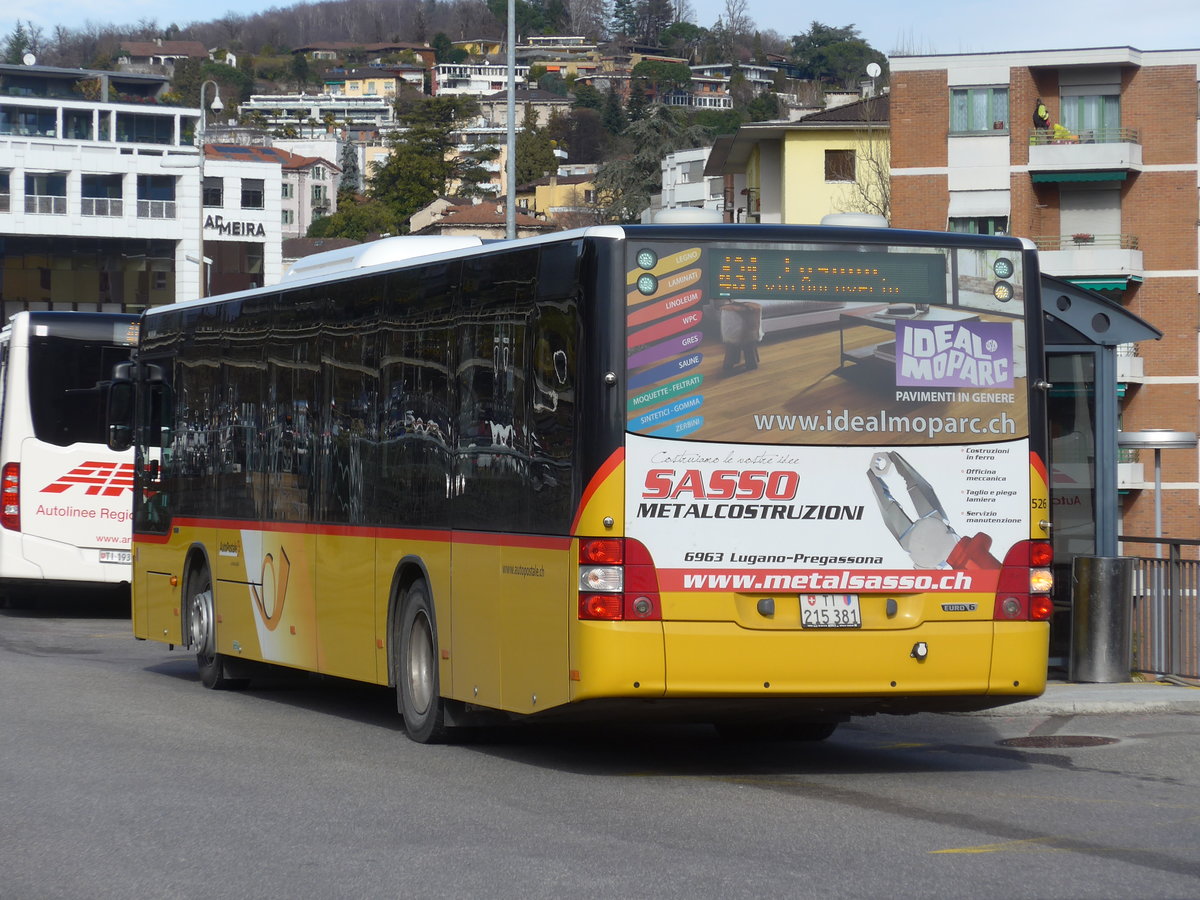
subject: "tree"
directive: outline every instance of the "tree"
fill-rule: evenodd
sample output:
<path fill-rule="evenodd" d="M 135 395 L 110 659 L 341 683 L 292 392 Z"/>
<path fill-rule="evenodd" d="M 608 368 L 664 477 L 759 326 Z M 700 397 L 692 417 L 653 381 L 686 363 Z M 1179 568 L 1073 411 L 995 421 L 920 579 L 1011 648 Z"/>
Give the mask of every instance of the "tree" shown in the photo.
<path fill-rule="evenodd" d="M 291 64 L 290 68 L 291 74 L 296 84 L 296 89 L 301 90 L 306 86 L 311 76 L 307 58 L 302 52 L 294 52 L 292 56 Z"/>
<path fill-rule="evenodd" d="M 634 84 L 641 88 L 648 89 L 657 100 L 675 90 L 682 90 L 690 88 L 692 81 L 690 68 L 685 63 L 669 62 L 658 60 L 642 60 L 633 67 L 631 74 Z"/>
<path fill-rule="evenodd" d="M 847 87 L 854 87 L 863 76 L 869 63 L 875 62 L 887 71 L 887 58 L 861 39 L 856 28 L 852 25 L 835 28 L 813 21 L 806 33 L 792 37 L 792 58 L 800 68 L 800 76 Z"/>
<path fill-rule="evenodd" d="M 620 135 L 628 125 L 628 120 L 622 107 L 620 98 L 615 91 L 611 90 L 605 94 L 602 115 L 602 123 L 605 129 L 612 135 Z"/>
<path fill-rule="evenodd" d="M 379 201 L 339 203 L 337 212 L 329 216 L 316 219 L 309 228 L 307 236 L 311 238 L 324 238 L 339 237 L 362 241 L 373 235 L 396 234 L 401 230 L 399 221 L 391 207 Z"/>
<path fill-rule="evenodd" d="M 555 145 L 547 130 L 538 127 L 536 110 L 527 106 L 522 130 L 516 134 L 516 182 L 518 186 L 539 180 L 557 169 L 557 158 L 554 153 Z"/>
<path fill-rule="evenodd" d="M 342 175 L 339 190 L 339 207 L 342 202 L 341 196 L 351 196 L 358 193 L 361 189 L 361 171 L 359 165 L 357 148 L 353 141 L 347 140 L 342 145 L 338 163 L 342 171 Z"/>
<path fill-rule="evenodd" d="M 669 26 L 660 33 L 660 39 L 662 46 L 676 56 L 687 59 L 695 64 L 700 58 L 700 51 L 708 35 L 708 30 L 686 21 L 680 21 Z"/>
<path fill-rule="evenodd" d="M 857 122 L 855 129 L 853 153 L 854 178 L 852 183 L 846 185 L 838 202 L 839 211 L 876 214 L 890 220 L 890 144 L 888 130 L 889 101 L 885 95 L 863 99 L 845 108 L 856 112 Z"/>
<path fill-rule="evenodd" d="M 478 103 L 470 96 L 441 95 L 434 97 L 403 97 L 397 101 L 398 119 L 404 128 L 387 139 L 389 154 L 385 162 L 373 164 L 371 197 L 389 206 L 397 221 L 406 221 L 410 216 L 453 188 L 465 196 L 483 194 L 479 185 L 490 178 L 482 163 L 499 155 L 495 148 L 480 148 L 462 153 L 453 141 L 454 132 L 466 121 L 478 114 Z"/>
<path fill-rule="evenodd" d="M 22 64 L 25 53 L 34 51 L 34 43 L 30 33 L 34 26 L 30 23 L 28 28 L 18 19 L 15 26 L 7 39 L 3 53 L 3 62 L 7 64 L 18 65 Z"/>
<path fill-rule="evenodd" d="M 650 197 L 661 189 L 661 161 L 670 153 L 699 146 L 706 141 L 707 136 L 702 128 L 689 124 L 678 109 L 655 103 L 648 108 L 644 117 L 630 124 L 623 135 L 632 150 L 626 157 L 611 161 L 602 166 L 596 177 L 596 184 L 607 218 L 619 222 L 636 222 L 650 203 Z"/>
<path fill-rule="evenodd" d="M 571 90 L 574 109 L 587 108 L 597 110 L 603 110 L 605 103 L 605 99 L 598 89 L 592 85 L 584 82 L 576 82 Z"/>
<path fill-rule="evenodd" d="M 463 49 L 454 47 L 450 38 L 443 32 L 438 32 L 434 37 L 431 45 L 435 52 L 436 58 L 439 63 L 460 63 L 465 61 L 469 54 Z"/>
<path fill-rule="evenodd" d="M 612 7 L 612 18 L 610 28 L 611 33 L 615 36 L 630 38 L 636 34 L 638 22 L 637 17 L 636 0 L 614 0 Z"/>

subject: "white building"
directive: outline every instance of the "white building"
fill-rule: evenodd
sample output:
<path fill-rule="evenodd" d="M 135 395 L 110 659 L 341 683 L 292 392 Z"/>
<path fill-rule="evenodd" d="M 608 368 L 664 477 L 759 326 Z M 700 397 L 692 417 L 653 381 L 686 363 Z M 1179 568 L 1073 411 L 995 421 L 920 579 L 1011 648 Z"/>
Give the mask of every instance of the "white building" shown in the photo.
<path fill-rule="evenodd" d="M 508 66 L 503 64 L 477 63 L 447 63 L 434 66 L 432 70 L 432 91 L 433 95 L 446 94 L 464 94 L 483 96 L 506 90 L 508 77 Z M 526 88 L 529 65 L 516 65 L 514 79 L 516 89 Z"/>
<path fill-rule="evenodd" d="M 689 207 L 707 209 L 720 212 L 725 209 L 724 176 L 705 176 L 704 171 L 712 147 L 704 147 L 675 152 L 666 156 L 662 162 L 662 185 L 661 208 Z"/>
<path fill-rule="evenodd" d="M 313 139 L 347 126 L 354 130 L 385 132 L 397 128 L 393 96 L 353 96 L 327 94 L 312 94 L 252 95 L 249 100 L 239 105 L 239 113 L 256 117 L 264 128 L 276 130 L 292 129 L 297 137 Z"/>
<path fill-rule="evenodd" d="M 132 310 L 199 296 L 201 256 L 214 259 L 209 278 L 214 288 L 266 283 L 280 278 L 280 177 L 264 173 L 262 162 L 223 160 L 203 165 L 193 139 L 201 110 L 157 104 L 168 82 L 160 76 L 0 64 L 0 298 L 5 317 L 24 309 Z M 220 208 L 202 207 L 201 178 L 220 178 L 225 188 Z M 119 102 L 84 99 L 119 96 Z"/>

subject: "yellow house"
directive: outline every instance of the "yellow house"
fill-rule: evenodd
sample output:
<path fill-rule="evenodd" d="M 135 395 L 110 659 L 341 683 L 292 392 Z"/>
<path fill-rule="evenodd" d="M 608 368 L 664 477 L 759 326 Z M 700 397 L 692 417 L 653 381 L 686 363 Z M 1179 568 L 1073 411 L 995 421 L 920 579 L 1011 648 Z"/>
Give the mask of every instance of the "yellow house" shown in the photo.
<path fill-rule="evenodd" d="M 717 138 L 705 174 L 744 175 L 746 187 L 738 205 L 737 221 L 783 224 L 816 224 L 827 214 L 854 212 L 889 216 L 890 170 L 888 99 L 886 95 L 864 99 L 814 113 L 792 122 L 751 123 L 741 126 L 735 135 Z"/>
<path fill-rule="evenodd" d="M 424 68 L 414 65 L 397 65 L 385 68 L 356 69 L 327 75 L 324 82 L 326 89 L 330 94 L 351 97 L 373 97 L 392 98 L 406 84 L 419 92 L 423 92 L 426 73 Z"/>
<path fill-rule="evenodd" d="M 453 47 L 467 52 L 472 57 L 498 57 L 505 53 L 505 43 L 499 40 L 489 39 L 471 39 L 451 42 Z"/>
<path fill-rule="evenodd" d="M 531 215 L 543 216 L 552 221 L 566 222 L 569 226 L 594 222 L 597 208 L 594 175 L 559 176 L 552 175 L 532 183 L 520 186 L 516 193 L 516 204 Z"/>

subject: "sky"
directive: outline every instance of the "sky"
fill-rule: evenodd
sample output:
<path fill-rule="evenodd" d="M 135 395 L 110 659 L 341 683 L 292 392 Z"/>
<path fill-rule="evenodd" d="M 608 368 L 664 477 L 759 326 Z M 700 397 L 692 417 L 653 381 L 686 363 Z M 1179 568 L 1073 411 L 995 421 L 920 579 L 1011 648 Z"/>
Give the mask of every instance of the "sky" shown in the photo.
<path fill-rule="evenodd" d="M 830 12 L 825 3 L 799 7 L 782 0 L 749 0 L 747 12 L 759 30 L 773 30 L 786 37 L 807 31 L 813 19 L 836 28 L 853 24 L 872 47 L 886 54 L 923 54 L 1129 46 L 1144 50 L 1200 49 L 1200 3 L 1195 0 L 1095 0 L 1085 3 L 1074 0 L 1007 0 L 998 4 L 973 0 L 862 0 L 837 6 L 845 12 Z M 0 7 L 0 40 L 10 35 L 17 21 L 31 21 L 49 34 L 57 24 L 77 28 L 87 21 L 125 26 L 146 19 L 163 25 L 215 20 L 230 10 L 242 15 L 293 5 L 286 0 L 244 0 L 198 4 L 191 0 L 122 0 L 102 5 L 92 0 L 4 0 Z M 696 24 L 708 27 L 726 12 L 725 0 L 689 0 Z"/>

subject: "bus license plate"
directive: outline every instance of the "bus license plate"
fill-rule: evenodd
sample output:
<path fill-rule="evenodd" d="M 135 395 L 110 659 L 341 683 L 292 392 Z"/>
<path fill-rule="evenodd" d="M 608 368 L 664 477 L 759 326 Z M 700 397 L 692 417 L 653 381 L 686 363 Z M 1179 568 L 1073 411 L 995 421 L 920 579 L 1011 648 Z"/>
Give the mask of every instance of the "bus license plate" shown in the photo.
<path fill-rule="evenodd" d="M 800 595 L 801 625 L 805 628 L 861 628 L 861 620 L 858 595 L 830 594 L 821 595 Z"/>
<path fill-rule="evenodd" d="M 106 563 L 131 564 L 132 560 L 132 555 L 131 551 L 121 550 L 101 550 L 99 554 L 99 562 Z"/>

